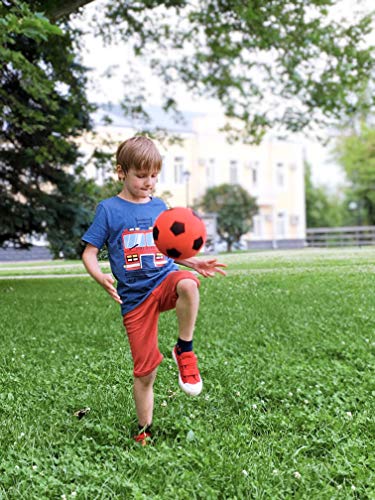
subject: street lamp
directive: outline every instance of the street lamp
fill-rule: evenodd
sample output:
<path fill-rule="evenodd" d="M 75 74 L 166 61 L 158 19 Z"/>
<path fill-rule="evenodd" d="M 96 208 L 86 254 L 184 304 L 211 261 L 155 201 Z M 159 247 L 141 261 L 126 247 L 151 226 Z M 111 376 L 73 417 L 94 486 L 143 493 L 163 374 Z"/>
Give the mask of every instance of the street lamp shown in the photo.
<path fill-rule="evenodd" d="M 186 207 L 189 207 L 189 184 L 191 173 L 191 172 L 186 170 L 182 172 L 184 173 L 183 174 L 185 182 L 185 189 L 186 189 L 185 193 L 186 199 L 185 198 Z"/>

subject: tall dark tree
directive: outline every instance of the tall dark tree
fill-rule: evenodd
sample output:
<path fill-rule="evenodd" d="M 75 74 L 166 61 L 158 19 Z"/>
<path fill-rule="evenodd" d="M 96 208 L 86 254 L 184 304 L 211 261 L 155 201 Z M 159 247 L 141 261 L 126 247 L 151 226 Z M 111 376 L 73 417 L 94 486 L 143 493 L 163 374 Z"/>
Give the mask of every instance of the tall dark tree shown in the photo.
<path fill-rule="evenodd" d="M 74 44 L 76 34 L 70 30 L 63 30 L 49 22 L 44 16 L 31 11 L 24 2 L 2 0 L 0 4 L 0 16 L 3 21 L 0 25 L 0 55 L 2 63 L 0 67 L 0 98 L 1 114 L 0 137 L 0 245 L 11 242 L 17 246 L 28 246 L 29 236 L 44 233 L 51 227 L 56 232 L 61 231 L 61 238 L 84 218 L 76 191 L 74 169 L 79 160 L 79 152 L 74 140 L 90 127 L 89 117 L 90 107 L 85 96 L 85 70 L 77 61 Z"/>

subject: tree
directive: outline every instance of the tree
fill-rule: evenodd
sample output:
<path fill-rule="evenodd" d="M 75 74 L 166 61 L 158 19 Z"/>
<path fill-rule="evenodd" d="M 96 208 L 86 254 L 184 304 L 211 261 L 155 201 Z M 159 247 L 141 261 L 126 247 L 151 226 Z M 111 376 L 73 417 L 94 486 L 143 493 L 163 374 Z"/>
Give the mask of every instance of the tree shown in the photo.
<path fill-rule="evenodd" d="M 357 220 L 357 224 L 364 224 L 375 225 L 375 129 L 369 125 L 362 124 L 359 133 L 352 131 L 350 134 L 341 136 L 337 142 L 335 150 L 337 159 L 343 168 L 350 184 L 350 195 L 348 196 L 348 204 L 352 203 Z"/>
<path fill-rule="evenodd" d="M 315 186 L 312 181 L 311 172 L 311 167 L 309 163 L 305 161 L 305 196 L 306 218 L 306 225 L 308 228 L 327 227 L 339 227 L 346 221 L 345 204 L 342 197 L 337 194 L 330 193 L 328 189 L 322 186 Z"/>
<path fill-rule="evenodd" d="M 67 235 L 68 226 L 72 231 L 76 224 L 80 225 L 82 214 L 79 196 L 76 191 L 76 176 L 72 170 L 79 162 L 79 150 L 74 140 L 90 127 L 90 107 L 85 96 L 85 69 L 79 65 L 76 59 L 73 34 L 52 24 L 43 16 L 30 10 L 25 2 L 1 0 L 0 13 L 2 22 L 0 26 L 0 54 L 2 63 L 0 67 L 0 98 L 1 110 L 0 143 L 0 208 L 1 212 L 0 227 L 0 246 L 10 242 L 18 246 L 28 246 L 30 236 L 52 232 L 63 240 Z"/>
<path fill-rule="evenodd" d="M 241 236 L 249 232 L 252 227 L 252 218 L 258 211 L 258 209 L 255 198 L 250 195 L 246 190 L 239 185 L 235 184 L 222 184 L 222 185 L 208 189 L 202 199 L 196 206 L 208 213 L 217 213 L 217 231 L 221 240 L 226 242 L 228 253 L 232 250 L 232 245 L 240 242 Z"/>
<path fill-rule="evenodd" d="M 150 66 L 165 84 L 165 109 L 176 110 L 176 103 L 172 90 L 173 84 L 182 82 L 194 95 L 214 97 L 221 102 L 228 117 L 237 119 L 241 126 L 232 124 L 226 126 L 229 136 L 254 142 L 259 141 L 267 130 L 277 127 L 292 131 L 307 129 L 313 121 L 323 124 L 340 121 L 345 114 L 352 114 L 366 104 L 356 97 L 363 89 L 363 82 L 369 80 L 374 67 L 373 48 L 366 46 L 366 36 L 372 31 L 372 14 L 350 14 L 350 19 L 335 20 L 342 4 L 341 0 L 302 0 L 262 2 L 235 0 L 202 0 L 195 2 L 184 0 L 139 0 L 135 2 L 121 2 L 108 0 L 93 21 L 96 31 L 107 40 L 126 44 L 127 58 L 131 49 L 135 55 L 146 58 Z M 61 16 L 66 17 L 93 0 L 47 0 L 37 2 L 53 20 Z M 142 99 L 137 100 L 132 96 L 123 102 L 126 112 L 140 112 Z M 140 74 L 129 81 L 128 90 L 143 82 Z"/>

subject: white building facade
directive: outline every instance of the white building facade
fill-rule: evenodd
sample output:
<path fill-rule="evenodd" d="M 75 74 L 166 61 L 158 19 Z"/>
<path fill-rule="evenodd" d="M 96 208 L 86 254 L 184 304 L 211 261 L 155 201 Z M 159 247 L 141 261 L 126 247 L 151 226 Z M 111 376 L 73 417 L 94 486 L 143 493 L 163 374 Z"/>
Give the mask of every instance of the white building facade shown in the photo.
<path fill-rule="evenodd" d="M 203 195 L 208 188 L 225 183 L 239 184 L 256 198 L 260 210 L 254 218 L 252 231 L 243 237 L 243 244 L 248 248 L 295 248 L 304 246 L 306 233 L 303 146 L 296 142 L 279 140 L 269 135 L 258 147 L 239 143 L 229 144 L 224 133 L 220 132 L 220 119 L 216 116 L 193 113 L 187 114 L 185 124 L 177 125 L 167 120 L 163 114 L 155 108 L 153 112 L 156 125 L 163 126 L 172 134 L 177 134 L 183 141 L 170 145 L 158 144 L 163 160 L 163 168 L 160 174 L 155 195 L 167 197 L 170 206 L 191 206 Z M 95 147 L 104 147 L 107 151 L 115 152 L 118 144 L 136 133 L 137 128 L 123 118 L 115 107 L 105 113 L 101 111 L 96 118 L 96 137 L 84 137 L 81 148 L 87 155 Z M 100 184 L 104 179 L 104 174 L 93 167 L 88 167 L 87 175 L 94 177 Z M 112 120 L 111 124 L 101 124 L 102 113 L 108 115 Z"/>

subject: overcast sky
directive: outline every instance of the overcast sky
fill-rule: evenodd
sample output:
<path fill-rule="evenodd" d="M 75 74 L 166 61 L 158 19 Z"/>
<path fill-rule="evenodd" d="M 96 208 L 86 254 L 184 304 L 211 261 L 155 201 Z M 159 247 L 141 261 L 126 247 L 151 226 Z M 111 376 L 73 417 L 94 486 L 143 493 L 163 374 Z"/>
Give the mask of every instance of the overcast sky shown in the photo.
<path fill-rule="evenodd" d="M 88 33 L 85 37 L 82 53 L 84 64 L 91 69 L 91 76 L 88 91 L 88 95 L 91 100 L 98 103 L 103 102 L 110 102 L 117 103 L 121 101 L 125 92 L 124 79 L 124 72 L 126 68 L 121 63 L 124 59 L 124 45 L 105 46 L 99 37 L 94 37 Z M 345 181 L 340 168 L 332 161 L 330 150 L 333 145 L 325 147 L 314 141 L 304 139 L 307 157 L 312 166 L 313 179 L 315 183 L 326 185 L 333 190 Z M 220 107 L 217 102 L 210 100 L 195 99 L 181 86 L 177 91 L 176 96 L 181 110 L 216 112 L 220 112 Z M 134 68 L 139 71 L 146 82 L 149 103 L 159 105 L 161 101 L 158 80 L 151 73 L 150 69 L 140 61 L 134 61 Z M 343 0 L 340 15 L 346 12 L 351 15 L 356 6 L 370 11 L 373 7 L 374 0 Z M 100 6 L 106 0 L 97 0 L 84 8 L 83 21 L 90 18 L 94 12 L 100 10 Z M 106 76 L 110 68 L 111 77 Z"/>

